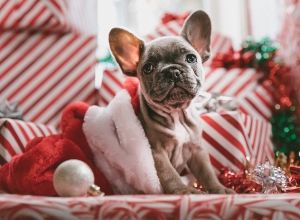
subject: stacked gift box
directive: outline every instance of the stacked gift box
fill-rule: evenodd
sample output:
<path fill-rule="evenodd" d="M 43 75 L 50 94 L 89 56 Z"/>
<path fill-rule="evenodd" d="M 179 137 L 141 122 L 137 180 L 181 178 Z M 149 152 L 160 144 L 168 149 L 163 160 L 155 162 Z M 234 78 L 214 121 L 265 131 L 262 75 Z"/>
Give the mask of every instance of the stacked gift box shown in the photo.
<path fill-rule="evenodd" d="M 12 102 L 16 101 L 23 113 L 24 120 L 44 124 L 58 126 L 61 111 L 65 105 L 75 100 L 81 100 L 93 104 L 95 100 L 94 77 L 94 68 L 96 60 L 95 56 L 96 44 L 96 34 L 81 33 L 79 28 L 72 25 L 67 16 L 68 2 L 61 0 L 42 1 L 28 0 L 22 1 L 0 1 L 1 12 L 0 17 L 0 81 L 1 79 L 0 90 L 1 98 Z"/>

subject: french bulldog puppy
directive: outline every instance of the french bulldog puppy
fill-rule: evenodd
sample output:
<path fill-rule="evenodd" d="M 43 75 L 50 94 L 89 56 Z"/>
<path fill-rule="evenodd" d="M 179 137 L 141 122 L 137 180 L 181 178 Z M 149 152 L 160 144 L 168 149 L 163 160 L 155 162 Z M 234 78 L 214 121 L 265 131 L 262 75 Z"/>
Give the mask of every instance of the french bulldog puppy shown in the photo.
<path fill-rule="evenodd" d="M 197 95 L 203 84 L 204 75 L 202 65 L 209 57 L 210 53 L 210 46 L 211 24 L 209 16 L 203 11 L 196 11 L 188 17 L 181 32 L 181 36 L 171 37 L 162 37 L 145 44 L 141 39 L 131 33 L 121 28 L 115 28 L 110 31 L 109 40 L 111 51 L 122 70 L 125 75 L 132 76 L 136 76 L 140 81 L 139 95 L 140 107 L 140 112 L 138 116 L 141 122 L 152 149 L 152 152 L 158 176 L 165 194 L 176 194 L 199 193 L 195 188 L 186 186 L 181 180 L 180 173 L 186 168 L 201 182 L 209 193 L 232 193 L 233 191 L 225 187 L 219 182 L 210 162 L 209 156 L 204 146 L 201 146 L 199 117 L 193 110 L 192 101 Z"/>

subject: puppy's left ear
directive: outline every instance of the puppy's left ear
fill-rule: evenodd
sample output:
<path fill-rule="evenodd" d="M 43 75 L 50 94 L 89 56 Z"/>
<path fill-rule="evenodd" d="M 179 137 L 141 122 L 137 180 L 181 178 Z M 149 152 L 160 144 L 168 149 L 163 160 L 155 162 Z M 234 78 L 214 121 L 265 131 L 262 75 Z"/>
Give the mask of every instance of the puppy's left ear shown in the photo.
<path fill-rule="evenodd" d="M 201 57 L 203 63 L 209 58 L 210 54 L 210 48 L 211 26 L 211 22 L 209 17 L 204 11 L 200 10 L 199 10 L 190 15 L 186 20 L 182 30 L 181 35 L 186 40 L 197 50 Z"/>
<path fill-rule="evenodd" d="M 141 40 L 131 33 L 121 28 L 114 28 L 110 31 L 109 36 L 109 40 L 110 48 L 116 60 L 125 74 L 131 76 L 136 76 L 137 67 L 144 45 L 143 41 Z"/>

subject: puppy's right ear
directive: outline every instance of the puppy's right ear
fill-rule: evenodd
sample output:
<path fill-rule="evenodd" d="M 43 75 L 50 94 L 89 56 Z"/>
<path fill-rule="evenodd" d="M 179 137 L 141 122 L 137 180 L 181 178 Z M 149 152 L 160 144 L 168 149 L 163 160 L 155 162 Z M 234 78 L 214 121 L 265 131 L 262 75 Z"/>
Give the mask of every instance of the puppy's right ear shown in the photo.
<path fill-rule="evenodd" d="M 131 33 L 123 29 L 119 28 L 114 28 L 110 31 L 109 36 L 109 42 L 111 51 L 122 70 L 126 75 L 132 76 L 136 76 L 137 70 L 137 66 L 144 46 L 144 42 Z"/>

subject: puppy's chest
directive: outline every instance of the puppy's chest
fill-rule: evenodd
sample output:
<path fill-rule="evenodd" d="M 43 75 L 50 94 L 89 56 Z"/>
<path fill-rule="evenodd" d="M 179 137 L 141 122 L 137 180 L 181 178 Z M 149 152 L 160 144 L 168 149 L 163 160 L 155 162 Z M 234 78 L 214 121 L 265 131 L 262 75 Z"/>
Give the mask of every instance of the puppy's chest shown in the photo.
<path fill-rule="evenodd" d="M 173 136 L 168 144 L 165 145 L 165 150 L 166 150 L 170 160 L 175 169 L 180 172 L 185 166 L 188 160 L 191 158 L 194 148 L 199 147 L 198 143 L 200 142 L 199 137 L 199 133 L 198 135 L 196 130 L 190 128 L 186 124 L 181 122 L 181 123 L 177 122 L 175 127 L 173 131 Z"/>

